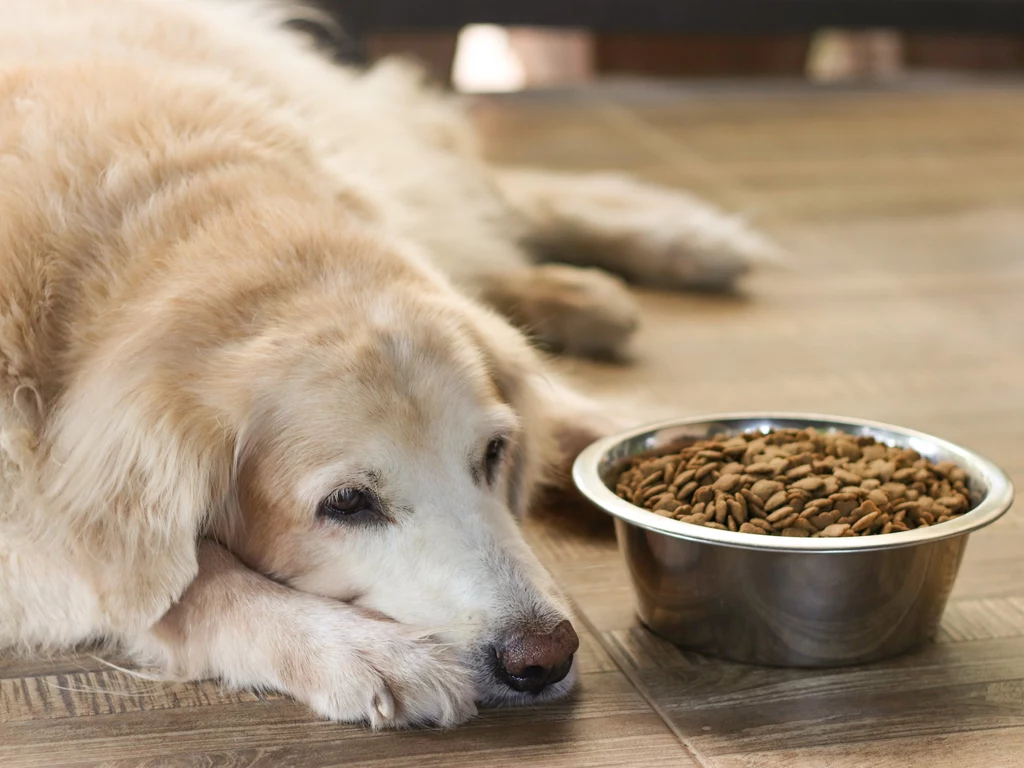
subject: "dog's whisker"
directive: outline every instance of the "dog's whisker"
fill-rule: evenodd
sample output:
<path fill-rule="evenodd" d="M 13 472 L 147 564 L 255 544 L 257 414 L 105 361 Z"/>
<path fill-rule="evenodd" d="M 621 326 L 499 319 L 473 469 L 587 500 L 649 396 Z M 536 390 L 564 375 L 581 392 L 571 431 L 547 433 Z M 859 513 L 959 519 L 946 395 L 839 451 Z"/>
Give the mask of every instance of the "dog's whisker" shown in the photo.
<path fill-rule="evenodd" d="M 139 670 L 130 669 L 114 663 L 110 661 L 94 655 L 90 655 L 90 658 L 105 666 L 132 677 L 153 682 L 164 683 L 172 680 L 170 678 L 154 674 L 145 673 Z"/>

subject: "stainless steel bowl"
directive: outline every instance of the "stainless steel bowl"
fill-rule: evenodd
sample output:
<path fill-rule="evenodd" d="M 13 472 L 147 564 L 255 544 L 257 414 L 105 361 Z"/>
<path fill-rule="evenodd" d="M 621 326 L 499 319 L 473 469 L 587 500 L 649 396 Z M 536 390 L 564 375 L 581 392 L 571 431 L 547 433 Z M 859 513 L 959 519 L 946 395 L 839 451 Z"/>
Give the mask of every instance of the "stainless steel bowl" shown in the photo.
<path fill-rule="evenodd" d="M 614 516 L 617 536 L 633 582 L 640 620 L 659 635 L 690 649 L 743 662 L 785 667 L 832 667 L 872 661 L 902 653 L 930 639 L 936 632 L 971 532 L 991 523 L 1007 511 L 1013 501 L 1013 486 L 1006 474 L 986 458 L 938 438 L 896 426 L 854 419 L 803 414 L 740 414 L 708 416 L 653 425 L 597 441 L 579 455 L 572 470 L 576 486 L 594 503 Z M 640 453 L 721 434 L 808 427 L 874 437 L 885 444 L 911 448 L 933 461 L 952 460 L 966 471 L 975 508 L 953 521 L 900 533 L 835 539 L 770 537 L 711 529 L 657 516 L 616 496 L 612 489 L 624 460 Z"/>

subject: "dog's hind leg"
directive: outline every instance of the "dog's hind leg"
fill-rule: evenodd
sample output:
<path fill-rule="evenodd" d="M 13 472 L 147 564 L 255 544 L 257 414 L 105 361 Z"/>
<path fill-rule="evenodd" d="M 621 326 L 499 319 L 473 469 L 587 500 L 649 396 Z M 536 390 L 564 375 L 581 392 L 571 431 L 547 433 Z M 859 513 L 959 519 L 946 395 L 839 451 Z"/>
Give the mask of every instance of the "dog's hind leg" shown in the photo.
<path fill-rule="evenodd" d="M 523 221 L 526 240 L 538 260 L 600 268 L 619 275 L 634 283 L 672 289 L 731 290 L 752 265 L 777 260 L 780 248 L 740 221 L 690 194 L 636 181 L 626 176 L 608 173 L 570 174 L 518 169 L 501 169 L 495 174 L 505 199 Z"/>

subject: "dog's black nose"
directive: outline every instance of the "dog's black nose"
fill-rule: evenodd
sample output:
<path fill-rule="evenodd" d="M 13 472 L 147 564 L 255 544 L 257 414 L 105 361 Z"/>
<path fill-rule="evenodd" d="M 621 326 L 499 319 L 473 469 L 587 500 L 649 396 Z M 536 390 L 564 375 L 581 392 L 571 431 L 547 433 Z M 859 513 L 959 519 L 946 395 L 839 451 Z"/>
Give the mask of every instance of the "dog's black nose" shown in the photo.
<path fill-rule="evenodd" d="M 547 687 L 564 679 L 572 666 L 573 656 L 579 645 L 578 637 L 569 621 L 564 620 L 548 633 L 524 632 L 512 633 L 503 644 L 495 648 L 497 677 L 512 689 L 522 692 L 538 693 Z"/>

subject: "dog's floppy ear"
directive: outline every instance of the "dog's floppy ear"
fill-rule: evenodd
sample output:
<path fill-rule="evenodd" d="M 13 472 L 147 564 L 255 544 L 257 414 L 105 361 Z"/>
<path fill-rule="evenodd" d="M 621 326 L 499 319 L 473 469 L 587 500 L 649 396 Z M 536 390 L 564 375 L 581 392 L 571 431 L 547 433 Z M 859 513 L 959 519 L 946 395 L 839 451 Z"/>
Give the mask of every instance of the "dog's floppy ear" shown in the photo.
<path fill-rule="evenodd" d="M 196 548 L 211 509 L 222 502 L 229 484 L 233 440 L 223 425 L 183 391 L 180 381 L 189 375 L 183 368 L 160 358 L 168 348 L 144 348 L 139 333 L 135 349 L 130 339 L 112 354 L 98 357 L 71 382 L 46 428 L 46 452 L 39 471 L 39 517 L 54 526 L 73 551 L 89 553 L 84 560 L 96 584 L 103 611 L 111 625 L 102 629 L 129 634 L 145 629 L 160 618 L 194 578 L 198 570 Z"/>
<path fill-rule="evenodd" d="M 498 389 L 518 414 L 523 425 L 523 440 L 511 456 L 510 509 L 521 516 L 535 499 L 537 491 L 543 487 L 564 487 L 571 483 L 569 472 L 572 461 L 586 445 L 620 426 L 617 419 L 605 411 L 600 404 L 572 390 L 551 371 L 541 353 L 531 348 L 522 335 L 503 319 L 486 310 L 474 307 L 472 312 L 474 323 L 470 330 L 482 351 Z"/>
<path fill-rule="evenodd" d="M 466 300 L 462 307 L 461 326 L 481 355 L 498 394 L 517 414 L 522 428 L 518 441 L 512 446 L 507 459 L 510 465 L 508 500 L 511 512 L 519 518 L 527 511 L 537 488 L 544 482 L 548 468 L 557 452 L 557 446 L 545 415 L 544 402 L 539 396 L 535 383 L 542 372 L 541 360 L 522 335 L 496 313 Z"/>

